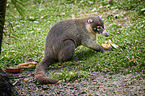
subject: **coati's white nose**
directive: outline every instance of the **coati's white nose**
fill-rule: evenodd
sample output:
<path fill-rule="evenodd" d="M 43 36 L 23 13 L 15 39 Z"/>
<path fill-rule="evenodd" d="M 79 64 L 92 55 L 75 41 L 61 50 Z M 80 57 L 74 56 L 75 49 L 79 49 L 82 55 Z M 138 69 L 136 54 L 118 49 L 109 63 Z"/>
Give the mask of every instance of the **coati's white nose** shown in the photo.
<path fill-rule="evenodd" d="M 108 37 L 109 35 L 105 29 L 102 33 L 103 36 Z"/>

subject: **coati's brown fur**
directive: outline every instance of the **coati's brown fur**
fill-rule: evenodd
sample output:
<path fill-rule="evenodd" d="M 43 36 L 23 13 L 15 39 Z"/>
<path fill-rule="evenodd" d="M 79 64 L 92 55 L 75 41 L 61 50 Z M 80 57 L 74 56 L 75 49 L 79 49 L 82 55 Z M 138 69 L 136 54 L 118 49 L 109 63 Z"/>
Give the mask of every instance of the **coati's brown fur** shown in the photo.
<path fill-rule="evenodd" d="M 37 66 L 35 72 L 35 77 L 38 83 L 41 84 L 55 83 L 59 80 L 57 79 L 52 79 L 45 76 L 45 72 L 47 67 L 52 64 L 58 62 L 67 61 L 72 59 L 75 52 L 75 48 L 78 46 L 82 44 L 83 45 L 98 51 L 104 52 L 105 51 L 95 40 L 96 36 L 95 38 L 96 33 L 102 34 L 103 35 L 107 37 L 109 34 L 105 31 L 104 26 L 104 24 L 101 18 L 99 17 L 84 17 L 86 18 L 81 18 L 65 20 L 61 21 L 57 23 L 52 27 L 48 33 L 47 38 L 46 36 L 45 53 L 44 57 L 42 60 Z"/>

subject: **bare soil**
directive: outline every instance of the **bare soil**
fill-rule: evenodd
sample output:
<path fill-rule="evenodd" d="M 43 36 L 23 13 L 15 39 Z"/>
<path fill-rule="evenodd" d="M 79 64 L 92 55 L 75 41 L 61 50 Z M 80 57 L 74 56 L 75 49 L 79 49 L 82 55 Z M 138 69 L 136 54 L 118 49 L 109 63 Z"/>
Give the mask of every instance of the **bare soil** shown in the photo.
<path fill-rule="evenodd" d="M 63 81 L 57 84 L 40 85 L 38 84 L 37 83 L 34 77 L 34 69 L 27 69 L 20 73 L 16 74 L 10 74 L 14 76 L 14 79 L 11 79 L 12 84 L 13 84 L 17 91 L 21 96 L 71 96 L 79 96 L 77 95 L 86 96 L 96 96 L 98 95 L 103 96 L 101 95 L 110 96 L 141 96 L 145 95 L 145 80 L 141 77 L 135 78 L 138 76 L 132 73 L 124 75 L 120 73 L 119 74 L 111 75 L 100 72 L 94 72 L 90 74 L 90 78 L 84 79 L 76 80 L 72 82 L 65 82 Z M 49 73 L 55 70 L 49 70 L 49 72 L 47 73 Z"/>

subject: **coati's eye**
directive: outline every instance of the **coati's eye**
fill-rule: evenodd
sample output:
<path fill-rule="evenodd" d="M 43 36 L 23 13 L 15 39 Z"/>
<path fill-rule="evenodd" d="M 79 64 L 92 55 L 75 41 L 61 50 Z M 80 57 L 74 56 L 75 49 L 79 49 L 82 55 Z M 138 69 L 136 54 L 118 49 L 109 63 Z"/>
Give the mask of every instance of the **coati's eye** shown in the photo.
<path fill-rule="evenodd" d="M 94 31 L 99 31 L 99 30 L 101 26 L 96 26 L 94 29 Z"/>
<path fill-rule="evenodd" d="M 96 29 L 98 28 L 94 28 L 94 31 L 98 30 Z"/>
<path fill-rule="evenodd" d="M 97 29 L 100 29 L 101 26 L 97 26 Z"/>
<path fill-rule="evenodd" d="M 93 27 L 94 31 L 95 31 L 99 33 L 101 33 L 103 30 L 104 29 L 100 26 L 96 26 L 94 29 Z"/>
<path fill-rule="evenodd" d="M 98 28 L 94 28 L 94 31 L 99 31 L 99 29 Z"/>

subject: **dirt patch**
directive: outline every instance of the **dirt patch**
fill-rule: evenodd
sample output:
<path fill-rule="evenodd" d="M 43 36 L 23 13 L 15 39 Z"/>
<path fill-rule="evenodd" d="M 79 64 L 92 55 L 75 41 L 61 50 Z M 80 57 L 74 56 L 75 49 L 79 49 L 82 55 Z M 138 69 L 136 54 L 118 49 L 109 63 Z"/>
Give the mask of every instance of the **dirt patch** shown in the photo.
<path fill-rule="evenodd" d="M 59 96 L 80 95 L 120 95 L 124 95 L 128 96 L 132 95 L 135 96 L 139 95 L 143 96 L 145 93 L 145 80 L 142 78 L 135 79 L 136 77 L 136 75 L 132 74 L 132 73 L 124 75 L 121 74 L 121 73 L 113 75 L 105 74 L 101 72 L 94 72 L 90 74 L 90 78 L 86 79 L 76 80 L 73 82 L 69 82 L 67 83 L 63 81 L 61 83 L 57 84 L 39 85 L 37 83 L 34 77 L 34 69 L 29 69 L 31 70 L 26 70 L 20 73 L 16 74 L 12 74 L 14 77 L 14 79 L 12 79 L 12 83 L 17 90 L 20 95 L 34 96 L 41 96 L 50 95 Z M 53 70 L 49 71 L 50 72 Z"/>

